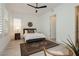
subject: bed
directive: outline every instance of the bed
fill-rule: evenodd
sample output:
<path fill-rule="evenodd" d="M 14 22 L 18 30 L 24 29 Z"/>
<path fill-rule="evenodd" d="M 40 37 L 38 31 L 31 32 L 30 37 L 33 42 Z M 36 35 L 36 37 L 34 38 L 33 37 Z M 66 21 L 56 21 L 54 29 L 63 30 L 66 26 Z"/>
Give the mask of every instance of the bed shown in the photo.
<path fill-rule="evenodd" d="M 37 42 L 42 41 L 46 39 L 44 34 L 40 33 L 38 33 L 36 28 L 24 28 L 23 31 L 23 37 L 25 41 L 25 42 L 29 43 L 32 42 Z"/>

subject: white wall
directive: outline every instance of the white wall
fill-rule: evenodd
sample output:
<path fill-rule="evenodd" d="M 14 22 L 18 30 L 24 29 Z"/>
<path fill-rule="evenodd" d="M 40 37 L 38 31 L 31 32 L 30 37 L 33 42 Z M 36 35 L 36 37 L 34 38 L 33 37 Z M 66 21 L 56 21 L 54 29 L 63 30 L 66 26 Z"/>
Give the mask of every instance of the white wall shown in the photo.
<path fill-rule="evenodd" d="M 14 39 L 14 32 L 13 28 L 14 30 L 13 25 L 13 18 L 11 14 L 9 12 L 9 14 L 10 18 L 9 16 L 10 28 L 10 32 L 9 30 L 10 35 L 10 39 Z"/>
<path fill-rule="evenodd" d="M 76 18 L 75 13 L 75 7 L 78 5 L 79 5 L 79 4 L 70 4 L 72 3 L 68 4 L 64 4 L 57 8 L 56 9 L 56 14 L 57 18 L 56 23 L 56 38 L 57 42 L 61 43 L 62 41 L 66 41 L 66 39 L 70 37 L 68 37 L 69 35 L 75 44 L 75 33 L 76 29 L 75 31 L 76 23 L 75 25 L 76 21 L 75 23 L 76 19 L 75 16 Z"/>
<path fill-rule="evenodd" d="M 22 30 L 24 28 L 28 28 L 28 22 L 32 22 L 33 24 L 33 26 L 31 27 L 39 29 L 38 28 L 38 20 L 36 16 L 32 15 L 28 16 L 30 15 L 26 15 L 26 16 L 22 18 Z"/>
<path fill-rule="evenodd" d="M 0 4 L 0 11 L 1 11 L 0 15 L 1 15 L 0 19 L 2 19 L 3 23 L 2 22 L 3 26 L 2 27 L 3 31 L 1 35 L 0 33 L 0 56 L 7 45 L 10 40 L 9 35 L 9 29 L 10 31 L 9 27 L 10 29 L 9 24 L 10 26 L 9 22 L 9 18 L 7 17 L 9 17 L 7 9 L 6 9 L 4 4 Z"/>
<path fill-rule="evenodd" d="M 39 18 L 38 16 L 39 20 L 39 26 L 40 32 L 41 32 L 47 36 L 47 38 L 50 38 L 50 21 L 52 16 L 55 15 L 55 12 L 50 11 L 46 13 L 47 14 L 41 15 Z M 55 38 L 54 34 L 52 37 Z M 55 31 L 52 32 L 55 33 Z"/>

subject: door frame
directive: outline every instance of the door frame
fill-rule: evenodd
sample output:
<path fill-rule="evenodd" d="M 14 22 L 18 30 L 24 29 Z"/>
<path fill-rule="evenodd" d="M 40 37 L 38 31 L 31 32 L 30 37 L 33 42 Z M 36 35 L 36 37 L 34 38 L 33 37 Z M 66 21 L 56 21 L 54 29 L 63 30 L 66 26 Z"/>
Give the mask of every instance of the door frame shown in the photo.
<path fill-rule="evenodd" d="M 79 47 L 78 43 L 77 45 L 78 41 L 78 10 L 79 6 L 76 6 L 75 9 L 75 13 L 76 21 L 75 19 L 76 23 L 75 26 L 76 24 L 75 30 L 76 28 L 75 35 L 75 40 L 76 38 L 75 43 L 75 45 Z"/>
<path fill-rule="evenodd" d="M 54 15 L 56 17 L 56 14 L 55 14 L 51 16 L 50 17 L 50 40 L 52 36 L 51 34 L 52 30 L 51 32 L 51 24 L 52 26 L 51 21 L 51 19 Z M 56 19 L 56 20 L 57 20 L 58 19 Z M 55 37 L 55 39 L 56 39 L 56 38 Z"/>

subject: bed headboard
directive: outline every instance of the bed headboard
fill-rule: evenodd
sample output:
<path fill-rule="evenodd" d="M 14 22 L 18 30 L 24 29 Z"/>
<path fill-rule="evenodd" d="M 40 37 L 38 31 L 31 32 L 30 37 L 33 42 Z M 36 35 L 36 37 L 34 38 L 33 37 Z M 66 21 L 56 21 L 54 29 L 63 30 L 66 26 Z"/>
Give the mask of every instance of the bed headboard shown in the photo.
<path fill-rule="evenodd" d="M 23 34 L 24 34 L 26 30 L 27 32 L 28 33 L 35 33 L 37 31 L 36 28 L 25 28 L 23 30 Z"/>

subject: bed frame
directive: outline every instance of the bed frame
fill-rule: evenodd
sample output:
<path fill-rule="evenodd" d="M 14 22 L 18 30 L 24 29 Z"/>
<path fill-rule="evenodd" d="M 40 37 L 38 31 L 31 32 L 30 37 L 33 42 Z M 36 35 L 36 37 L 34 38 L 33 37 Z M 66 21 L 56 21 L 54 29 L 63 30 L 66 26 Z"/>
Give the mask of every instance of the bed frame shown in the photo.
<path fill-rule="evenodd" d="M 27 32 L 28 33 L 34 33 L 38 30 L 35 28 L 25 28 L 23 30 L 23 34 L 24 34 L 26 30 Z"/>
<path fill-rule="evenodd" d="M 37 31 L 36 28 L 25 28 L 23 30 L 23 34 L 24 34 L 26 30 L 27 32 L 28 33 L 35 33 Z M 34 39 L 30 39 L 25 42 L 29 43 L 37 42 L 45 40 L 45 38 L 38 38 Z"/>

